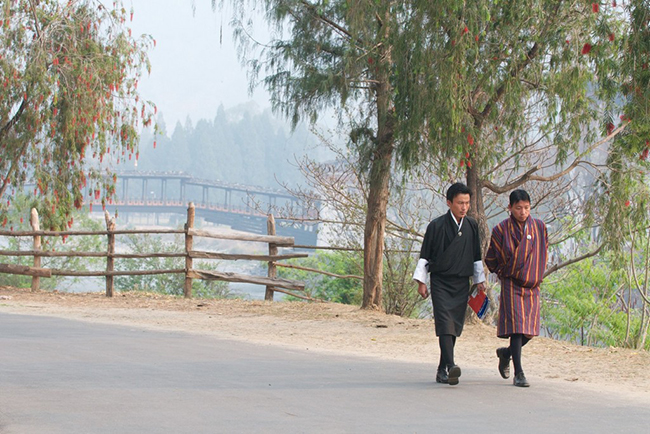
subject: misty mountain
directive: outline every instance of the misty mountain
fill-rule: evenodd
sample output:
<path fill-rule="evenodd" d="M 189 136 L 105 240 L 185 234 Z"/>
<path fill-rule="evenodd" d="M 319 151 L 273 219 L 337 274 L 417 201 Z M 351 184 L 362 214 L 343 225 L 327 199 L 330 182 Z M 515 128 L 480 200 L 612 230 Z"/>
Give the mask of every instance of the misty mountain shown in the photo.
<path fill-rule="evenodd" d="M 177 123 L 169 135 L 163 121 L 158 121 L 162 132 L 154 139 L 150 130 L 143 132 L 140 144 L 140 154 L 136 171 L 182 171 L 197 178 L 278 189 L 283 182 L 293 186 L 302 184 L 303 180 L 295 162 L 307 153 L 317 160 L 319 150 L 317 139 L 304 125 L 299 125 L 293 133 L 286 123 L 274 117 L 269 109 L 260 112 L 254 102 L 226 109 L 221 104 L 213 120 L 200 119 L 194 126 L 189 117 L 184 124 Z"/>

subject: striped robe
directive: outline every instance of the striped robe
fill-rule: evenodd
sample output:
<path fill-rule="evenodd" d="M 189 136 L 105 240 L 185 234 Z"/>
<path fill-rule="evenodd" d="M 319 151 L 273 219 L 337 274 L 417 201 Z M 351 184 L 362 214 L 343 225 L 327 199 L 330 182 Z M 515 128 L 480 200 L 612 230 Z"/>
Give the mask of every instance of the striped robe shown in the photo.
<path fill-rule="evenodd" d="M 501 283 L 501 288 L 497 334 L 500 338 L 506 338 L 513 334 L 521 334 L 535 336 L 539 335 L 540 325 L 540 287 L 547 264 L 548 239 L 546 226 L 542 221 L 529 216 L 524 226 L 511 216 L 500 223 L 493 229 L 489 248 L 485 258 L 485 262 L 489 270 L 497 275 Z"/>

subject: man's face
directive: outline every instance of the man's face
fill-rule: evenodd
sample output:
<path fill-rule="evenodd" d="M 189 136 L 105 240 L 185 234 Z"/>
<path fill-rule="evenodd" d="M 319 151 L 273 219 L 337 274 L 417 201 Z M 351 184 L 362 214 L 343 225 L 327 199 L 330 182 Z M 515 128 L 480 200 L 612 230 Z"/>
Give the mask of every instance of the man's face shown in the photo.
<path fill-rule="evenodd" d="M 526 201 L 519 201 L 514 204 L 508 206 L 508 208 L 514 218 L 519 222 L 524 223 L 527 219 L 530 214 L 530 202 Z"/>
<path fill-rule="evenodd" d="M 470 207 L 470 194 L 459 194 L 454 197 L 452 201 L 447 200 L 447 204 L 455 218 L 459 220 L 465 217 Z"/>

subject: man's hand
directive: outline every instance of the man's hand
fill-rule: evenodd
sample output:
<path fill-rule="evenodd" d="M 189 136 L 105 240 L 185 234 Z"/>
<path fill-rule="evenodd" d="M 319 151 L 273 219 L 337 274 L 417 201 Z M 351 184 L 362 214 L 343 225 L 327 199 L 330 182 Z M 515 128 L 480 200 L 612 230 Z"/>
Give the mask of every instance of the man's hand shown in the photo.
<path fill-rule="evenodd" d="M 486 289 L 484 282 L 480 282 L 482 283 L 478 283 L 477 286 L 478 291 L 484 291 L 485 293 Z"/>
<path fill-rule="evenodd" d="M 422 298 L 426 298 L 429 296 L 429 292 L 426 284 L 418 281 L 418 292 L 421 296 Z"/>

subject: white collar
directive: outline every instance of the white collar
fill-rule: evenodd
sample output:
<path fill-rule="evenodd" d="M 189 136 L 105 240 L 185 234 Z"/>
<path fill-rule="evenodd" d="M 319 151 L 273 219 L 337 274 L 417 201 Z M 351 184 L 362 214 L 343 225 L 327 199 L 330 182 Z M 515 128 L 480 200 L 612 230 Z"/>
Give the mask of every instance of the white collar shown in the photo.
<path fill-rule="evenodd" d="M 457 221 L 453 213 L 453 212 L 449 211 L 451 212 L 449 212 L 453 220 L 456 224 L 456 226 L 457 224 L 459 231 L 463 223 L 464 218 L 465 217 L 461 218 L 460 223 Z"/>

